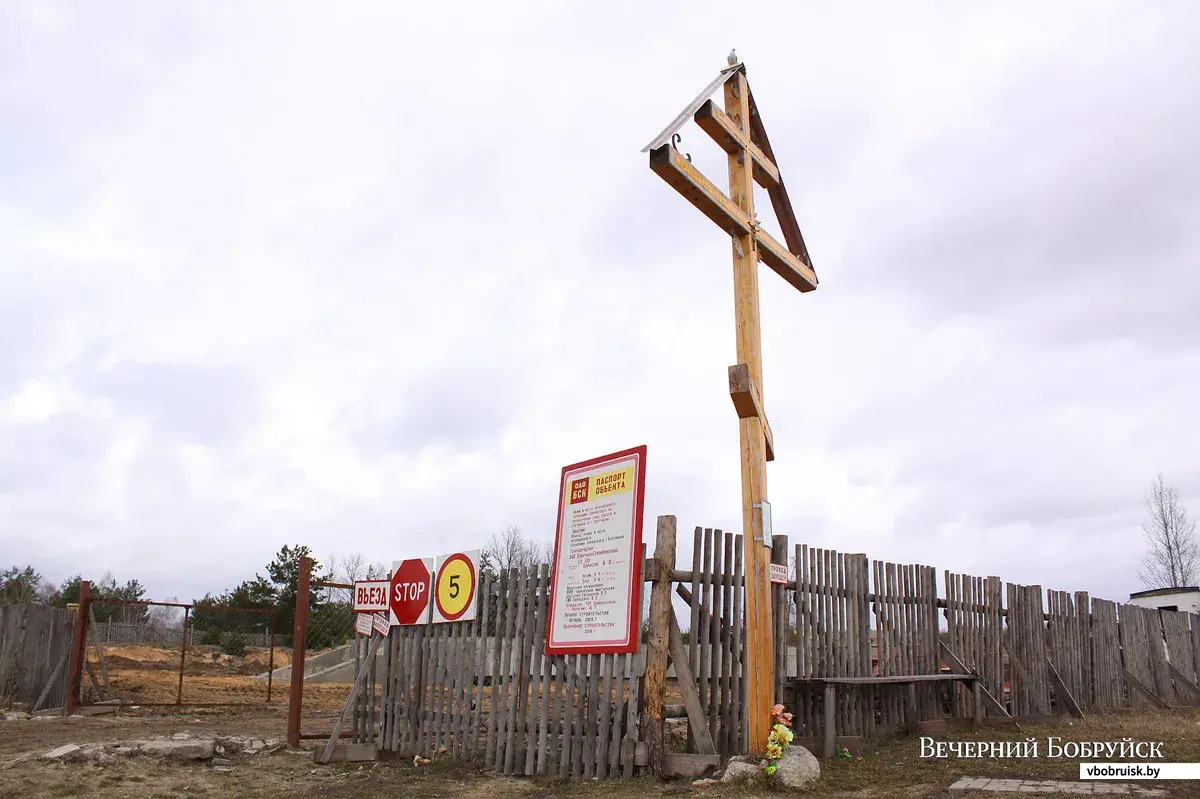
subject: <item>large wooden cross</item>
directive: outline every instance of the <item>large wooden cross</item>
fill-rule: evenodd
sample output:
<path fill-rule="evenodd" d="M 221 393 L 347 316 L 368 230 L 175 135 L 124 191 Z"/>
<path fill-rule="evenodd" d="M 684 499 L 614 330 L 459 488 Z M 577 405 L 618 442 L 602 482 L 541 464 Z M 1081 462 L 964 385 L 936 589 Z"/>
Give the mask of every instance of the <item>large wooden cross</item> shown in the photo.
<path fill-rule="evenodd" d="M 746 641 L 748 748 L 758 755 L 766 750 L 774 688 L 774 647 L 769 566 L 771 546 L 770 506 L 767 499 L 766 462 L 774 459 L 774 440 L 764 411 L 757 268 L 759 259 L 800 292 L 814 291 L 818 282 L 746 77 L 744 65 L 735 61 L 718 75 L 643 152 L 648 152 L 651 169 L 732 237 L 737 364 L 729 368 L 730 393 L 739 418 L 746 581 Z M 691 117 L 727 154 L 729 194 L 723 192 L 675 148 L 676 133 Z M 754 182 L 766 189 L 786 242 L 786 246 L 761 229 L 754 208 Z M 724 112 L 708 97 L 723 86 Z"/>

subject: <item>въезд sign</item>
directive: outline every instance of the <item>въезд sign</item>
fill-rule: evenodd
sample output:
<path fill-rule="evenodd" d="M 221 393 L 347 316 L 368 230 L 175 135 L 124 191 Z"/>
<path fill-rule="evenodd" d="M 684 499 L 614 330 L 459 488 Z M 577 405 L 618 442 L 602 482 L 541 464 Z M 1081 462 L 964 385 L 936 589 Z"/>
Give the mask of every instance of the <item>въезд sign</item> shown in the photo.
<path fill-rule="evenodd" d="M 383 612 L 389 610 L 389 580 L 370 580 L 368 581 L 355 581 L 353 585 L 353 603 L 352 607 L 355 612 Z"/>
<path fill-rule="evenodd" d="M 564 467 L 561 477 L 546 649 L 546 654 L 626 653 L 637 651 L 641 589 L 641 554 L 646 448 L 642 446 Z"/>

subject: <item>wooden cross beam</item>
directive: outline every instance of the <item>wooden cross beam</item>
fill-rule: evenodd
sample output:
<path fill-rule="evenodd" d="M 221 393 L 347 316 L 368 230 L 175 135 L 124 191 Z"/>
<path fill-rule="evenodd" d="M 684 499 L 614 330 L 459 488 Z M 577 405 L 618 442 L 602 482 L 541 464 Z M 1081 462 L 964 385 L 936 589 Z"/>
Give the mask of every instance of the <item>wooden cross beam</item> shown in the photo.
<path fill-rule="evenodd" d="M 730 395 L 739 418 L 746 578 L 746 646 L 748 748 L 758 755 L 766 750 L 771 705 L 780 699 L 772 695 L 775 679 L 769 571 L 771 536 L 765 462 L 775 459 L 775 445 L 764 407 L 757 264 L 760 260 L 801 293 L 813 291 L 818 283 L 779 169 L 748 84 L 743 63 L 728 65 L 646 148 L 651 169 L 731 237 L 734 284 L 734 303 L 738 363 L 729 368 Z M 676 133 L 691 117 L 727 155 L 728 195 L 707 178 L 675 146 Z M 766 189 L 786 243 L 782 244 L 761 228 L 754 207 L 754 183 Z M 719 88 L 723 88 L 724 110 L 708 98 Z"/>

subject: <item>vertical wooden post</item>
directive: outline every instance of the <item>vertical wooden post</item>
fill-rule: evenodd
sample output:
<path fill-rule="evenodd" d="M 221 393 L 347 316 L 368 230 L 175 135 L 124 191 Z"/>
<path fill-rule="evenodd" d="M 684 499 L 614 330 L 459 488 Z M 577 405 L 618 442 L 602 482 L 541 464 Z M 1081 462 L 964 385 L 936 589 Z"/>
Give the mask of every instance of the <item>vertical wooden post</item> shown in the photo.
<path fill-rule="evenodd" d="M 270 625 L 269 652 L 267 682 L 266 703 L 270 705 L 272 691 L 275 638 L 275 625 L 276 617 L 273 611 L 270 618 Z"/>
<path fill-rule="evenodd" d="M 188 627 L 190 606 L 185 608 L 182 631 L 181 658 L 180 663 L 176 706 L 182 704 L 182 696 L 188 634 Z"/>
<path fill-rule="evenodd" d="M 783 701 L 787 668 L 787 648 L 788 618 L 785 585 L 771 584 L 773 629 L 772 638 L 775 648 L 775 654 L 773 663 L 774 681 L 772 688 L 772 704 Z M 774 535 L 771 542 L 770 563 L 787 565 L 788 547 L 789 541 L 786 535 Z"/>
<path fill-rule="evenodd" d="M 910 734 L 916 734 L 918 730 L 918 724 L 919 720 L 917 708 L 916 695 L 916 682 L 911 682 L 906 685 L 907 709 L 907 729 Z"/>
<path fill-rule="evenodd" d="M 306 556 L 300 559 L 292 647 L 291 676 L 289 700 L 287 740 L 290 747 L 299 748 L 306 636 L 308 617 L 312 559 Z"/>
<path fill-rule="evenodd" d="M 836 739 L 836 683 L 829 682 L 824 685 L 822 739 L 823 739 L 822 754 L 824 758 L 834 758 Z"/>
<path fill-rule="evenodd" d="M 90 581 L 81 581 L 78 604 L 76 614 L 71 655 L 71 662 L 65 706 L 67 715 L 73 715 L 78 709 L 82 685 L 82 676 L 87 653 L 88 618 L 90 607 Z"/>
<path fill-rule="evenodd" d="M 658 516 L 655 551 L 655 577 L 651 591 L 645 685 L 645 693 L 642 726 L 646 746 L 647 770 L 656 775 L 661 773 L 664 747 L 663 740 L 664 725 L 663 716 L 671 619 L 670 570 L 675 567 L 676 544 L 676 516 Z"/>
<path fill-rule="evenodd" d="M 748 746 L 751 753 L 760 754 L 766 749 L 775 680 L 769 561 L 771 542 L 764 539 L 762 504 L 767 498 L 766 469 L 766 442 L 762 416 L 755 415 L 739 419 L 746 582 L 746 653 L 748 676 Z M 763 390 L 756 236 L 752 232 L 732 238 L 737 359 L 747 366 L 752 383 L 761 398 Z M 727 158 L 731 199 L 751 220 L 755 219 L 751 157 L 746 148 L 738 147 Z M 725 112 L 750 140 L 750 111 L 748 85 L 744 73 L 739 73 L 724 84 Z"/>

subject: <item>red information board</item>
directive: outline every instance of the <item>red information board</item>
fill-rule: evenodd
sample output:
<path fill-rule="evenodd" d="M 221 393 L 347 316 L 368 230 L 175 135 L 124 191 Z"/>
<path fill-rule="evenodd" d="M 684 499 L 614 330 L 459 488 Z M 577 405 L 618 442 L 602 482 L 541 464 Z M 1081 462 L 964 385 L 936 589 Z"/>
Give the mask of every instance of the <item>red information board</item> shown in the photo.
<path fill-rule="evenodd" d="M 645 445 L 563 467 L 561 474 L 548 625 L 545 652 L 550 655 L 635 652 L 638 648 L 642 582 L 641 561 L 646 451 Z"/>

